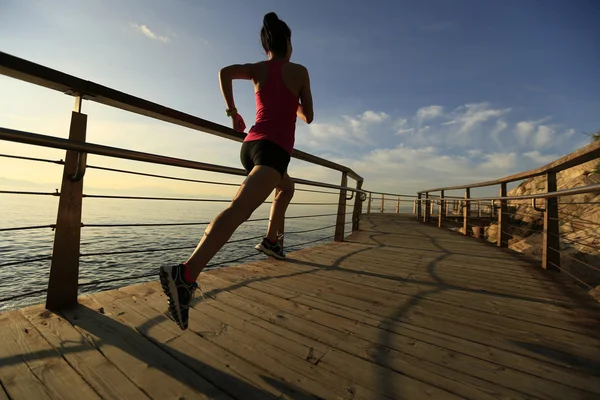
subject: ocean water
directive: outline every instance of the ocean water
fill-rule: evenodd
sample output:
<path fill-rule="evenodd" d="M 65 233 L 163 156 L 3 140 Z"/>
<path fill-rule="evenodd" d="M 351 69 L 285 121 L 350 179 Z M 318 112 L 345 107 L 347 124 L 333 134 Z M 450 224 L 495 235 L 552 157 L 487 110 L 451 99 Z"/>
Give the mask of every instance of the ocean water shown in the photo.
<path fill-rule="evenodd" d="M 80 270 L 80 293 L 104 290 L 156 279 L 156 277 L 116 280 L 151 273 L 161 265 L 182 262 L 189 256 L 202 236 L 206 225 L 182 226 L 122 227 L 82 227 Z M 46 288 L 50 267 L 50 260 L 31 261 L 38 258 L 51 256 L 54 234 L 51 228 L 0 232 L 0 299 Z M 226 207 L 226 203 L 182 202 L 151 200 L 94 199 L 84 198 L 82 224 L 197 223 L 207 223 Z M 46 225 L 55 224 L 59 197 L 0 194 L 0 228 Z M 325 242 L 333 240 L 335 216 L 308 218 L 291 218 L 286 220 L 285 248 L 289 251 L 315 245 L 321 242 L 302 244 L 321 239 Z M 261 239 L 257 239 L 226 244 L 210 263 L 223 263 L 220 268 L 266 257 L 252 248 Z M 316 206 L 290 204 L 287 217 L 337 213 L 337 205 Z M 266 233 L 267 221 L 245 222 L 233 235 L 232 241 L 253 237 L 260 237 Z M 44 302 L 46 296 L 42 294 L 0 302 L 0 310 Z M 265 204 L 255 211 L 251 219 L 268 218 L 270 204 Z M 337 196 L 330 195 L 318 201 L 337 202 Z M 230 260 L 251 255 L 251 257 L 242 261 L 226 262 Z M 329 227 L 312 232 L 298 233 L 294 232 L 321 228 Z M 346 224 L 346 234 L 350 233 L 352 225 Z M 352 211 L 351 204 L 347 204 L 347 213 Z M 98 283 L 105 280 L 115 280 L 107 283 Z M 125 254 L 114 254 L 117 252 L 133 252 Z M 345 222 L 352 221 L 348 214 Z M 10 263 L 18 264 L 5 266 Z"/>

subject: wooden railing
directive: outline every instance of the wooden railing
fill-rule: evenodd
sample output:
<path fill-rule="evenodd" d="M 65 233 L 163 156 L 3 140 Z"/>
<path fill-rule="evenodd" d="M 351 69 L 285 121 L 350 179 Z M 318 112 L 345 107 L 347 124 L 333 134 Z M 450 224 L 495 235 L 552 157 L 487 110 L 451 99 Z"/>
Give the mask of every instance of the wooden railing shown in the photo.
<path fill-rule="evenodd" d="M 565 216 L 559 214 L 559 198 L 581 194 L 600 193 L 600 184 L 594 183 L 582 187 L 558 190 L 557 185 L 557 173 L 579 165 L 600 158 L 600 141 L 596 141 L 570 154 L 542 167 L 501 178 L 496 180 L 462 185 L 429 189 L 418 192 L 417 207 L 417 218 L 425 223 L 435 222 L 441 228 L 451 221 L 459 222 L 461 226 L 456 229 L 464 235 L 470 235 L 474 227 L 474 235 L 478 237 L 481 233 L 482 218 L 497 224 L 497 237 L 492 239 L 498 247 L 507 247 L 510 239 L 508 230 L 509 218 L 509 201 L 532 201 L 531 208 L 534 212 L 543 214 L 542 245 L 541 263 L 543 268 L 561 270 L 560 238 L 560 225 L 566 221 Z M 519 196 L 508 196 L 507 185 L 513 182 L 525 180 L 540 176 L 544 176 L 545 192 Z M 473 197 L 470 189 L 477 188 L 494 187 L 498 187 L 499 196 L 495 197 Z M 458 190 L 465 192 L 463 198 L 447 197 L 448 192 Z M 439 211 L 436 219 L 432 219 L 435 209 Z M 600 223 L 595 234 L 600 237 Z M 593 203 L 591 207 L 600 207 L 599 203 Z M 453 209 L 458 212 L 453 215 L 448 211 Z M 600 266 L 590 266 L 599 270 Z M 487 205 L 484 211 L 481 204 Z M 473 206 L 477 207 L 474 215 Z"/>
<path fill-rule="evenodd" d="M 246 175 L 243 169 L 128 150 L 86 142 L 87 116 L 82 110 L 84 100 L 91 101 L 235 141 L 242 142 L 245 135 L 215 123 L 88 81 L 64 73 L 8 54 L 0 52 L 0 74 L 62 92 L 75 97 L 75 107 L 71 114 L 71 121 L 68 139 L 0 127 L 0 140 L 22 143 L 37 146 L 66 150 L 66 158 L 58 164 L 63 164 L 63 174 L 56 224 L 52 226 L 55 230 L 49 280 L 47 288 L 46 305 L 48 309 L 64 309 L 76 306 L 79 284 L 79 266 L 82 220 L 83 179 L 87 167 L 87 154 L 92 154 L 147 163 L 241 176 Z M 347 202 L 353 199 L 352 230 L 359 229 L 360 215 L 367 192 L 362 190 L 363 178 L 350 168 L 295 149 L 292 157 L 341 172 L 340 185 L 294 178 L 296 184 L 339 190 L 336 218 L 334 240 L 343 241 L 345 233 Z M 356 187 L 348 187 L 348 178 L 356 180 Z"/>

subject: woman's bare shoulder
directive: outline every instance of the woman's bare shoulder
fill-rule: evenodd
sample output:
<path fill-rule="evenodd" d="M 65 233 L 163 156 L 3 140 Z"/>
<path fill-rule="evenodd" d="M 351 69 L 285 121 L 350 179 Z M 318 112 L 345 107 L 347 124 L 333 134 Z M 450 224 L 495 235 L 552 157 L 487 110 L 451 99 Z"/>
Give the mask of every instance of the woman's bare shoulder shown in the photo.
<path fill-rule="evenodd" d="M 307 68 L 303 65 L 302 64 L 289 62 L 289 65 L 293 68 L 299 72 L 306 73 L 308 72 Z"/>

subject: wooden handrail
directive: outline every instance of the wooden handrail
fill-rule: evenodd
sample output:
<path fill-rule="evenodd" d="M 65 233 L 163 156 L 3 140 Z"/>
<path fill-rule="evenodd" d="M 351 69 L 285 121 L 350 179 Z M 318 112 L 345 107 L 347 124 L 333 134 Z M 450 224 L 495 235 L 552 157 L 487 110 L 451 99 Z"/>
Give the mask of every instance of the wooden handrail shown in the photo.
<path fill-rule="evenodd" d="M 542 167 L 535 169 L 507 176 L 496 180 L 456 186 L 438 188 L 420 191 L 419 193 L 423 193 L 456 190 L 463 190 L 469 188 L 473 188 L 490 186 L 522 180 L 543 175 L 550 172 L 556 173 L 595 159 L 600 157 L 600 141 L 596 141 L 578 150 L 548 164 Z"/>
<path fill-rule="evenodd" d="M 0 74 L 75 96 L 80 96 L 84 99 L 185 127 L 239 142 L 242 142 L 246 135 L 224 126 L 174 109 L 97 84 L 6 53 L 0 51 Z M 345 173 L 351 178 L 359 181 L 363 181 L 362 177 L 349 168 L 314 155 L 295 149 L 291 157 Z"/>

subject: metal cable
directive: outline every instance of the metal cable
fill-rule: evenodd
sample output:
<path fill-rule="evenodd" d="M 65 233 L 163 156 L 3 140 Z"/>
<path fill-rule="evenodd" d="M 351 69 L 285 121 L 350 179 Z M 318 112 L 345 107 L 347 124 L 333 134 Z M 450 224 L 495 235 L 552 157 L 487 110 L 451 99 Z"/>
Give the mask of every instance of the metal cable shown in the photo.
<path fill-rule="evenodd" d="M 33 161 L 45 162 L 57 164 L 62 165 L 64 165 L 64 161 L 62 159 L 60 160 L 54 160 L 38 158 L 22 156 L 18 156 L 5 154 L 0 154 L 0 157 L 10 158 L 17 159 Z"/>
<path fill-rule="evenodd" d="M 33 258 L 25 260 L 16 261 L 0 264 L 0 267 L 10 266 L 15 265 L 28 263 L 32 262 L 43 261 L 51 260 L 53 258 L 50 256 L 44 256 L 46 257 L 41 257 Z"/>
<path fill-rule="evenodd" d="M 211 184 L 226 186 L 232 186 L 237 187 L 241 185 L 238 183 L 211 181 L 200 180 L 187 178 L 181 178 L 172 176 L 146 173 L 134 171 L 112 168 L 97 166 L 88 165 L 86 168 L 106 171 L 122 173 L 134 175 L 150 177 L 166 179 L 180 181 L 191 182 L 196 183 Z"/>
<path fill-rule="evenodd" d="M 83 224 L 82 222 L 82 227 L 92 228 L 117 227 L 151 227 L 174 226 L 186 226 L 203 225 L 207 225 L 211 222 L 198 222 L 196 223 L 142 223 L 120 224 Z"/>
<path fill-rule="evenodd" d="M 584 222 L 584 223 L 588 223 L 592 225 L 600 226 L 600 223 L 597 223 L 593 221 L 587 220 L 580 216 L 574 214 L 570 214 L 559 210 L 558 213 L 562 215 L 567 217 L 571 217 L 576 218 Z M 555 220 L 559 220 L 560 222 L 560 218 L 552 218 Z"/>
<path fill-rule="evenodd" d="M 333 224 L 335 225 L 331 225 L 319 228 L 309 229 L 305 230 L 288 232 L 284 232 L 285 235 L 298 234 L 306 233 L 315 231 L 322 230 L 335 227 L 337 225 Z"/>
<path fill-rule="evenodd" d="M 81 227 L 94 228 L 102 228 L 109 227 L 107 228 L 118 227 L 150 227 L 173 226 L 184 226 L 203 225 L 207 225 L 211 223 L 209 222 L 186 223 L 142 223 L 120 224 L 84 224 L 82 223 Z M 339 215 L 336 213 L 329 214 L 306 215 L 298 216 L 286 216 L 286 219 L 309 218 L 318 217 L 335 216 Z M 244 222 L 259 222 L 268 221 L 271 219 L 267 217 L 266 218 L 250 219 Z M 349 212 L 344 215 L 349 215 L 353 214 L 353 212 Z"/>
<path fill-rule="evenodd" d="M 548 263 L 552 265 L 556 268 L 570 276 L 584 285 L 589 288 L 593 290 L 594 288 L 590 285 L 580 279 L 574 275 L 570 273 L 564 269 L 560 267 L 554 263 L 550 261 Z"/>
<path fill-rule="evenodd" d="M 569 258 L 580 263 L 581 264 L 597 271 L 600 271 L 600 268 L 593 266 L 581 260 L 575 258 L 567 254 L 565 254 L 559 250 L 557 250 L 549 246 L 549 250 L 550 249 L 558 253 L 562 256 Z"/>
<path fill-rule="evenodd" d="M 82 197 L 85 198 L 110 199 L 144 200 L 176 201 L 184 201 L 207 202 L 231 202 L 231 199 L 211 199 L 189 198 L 180 198 L 141 196 L 130 196 L 108 195 L 103 195 L 83 194 Z M 324 202 L 301 202 L 297 203 L 291 202 L 290 205 L 315 205 L 319 206 L 330 205 L 338 205 L 338 203 Z M 272 204 L 272 201 L 266 201 L 262 204 Z"/>
<path fill-rule="evenodd" d="M 237 183 L 223 182 L 202 180 L 187 178 L 181 178 L 172 176 L 155 174 L 145 173 L 135 171 L 112 168 L 96 166 L 90 166 L 85 167 L 87 168 L 128 174 L 172 180 L 188 182 L 219 185 L 226 186 L 239 187 L 241 183 Z M 339 194 L 335 192 L 317 190 L 296 188 L 296 191 L 312 192 L 316 193 L 331 194 Z"/>
<path fill-rule="evenodd" d="M 11 231 L 29 230 L 38 229 L 50 228 L 54 230 L 56 228 L 56 224 L 49 224 L 51 225 L 46 225 L 30 226 L 22 227 L 4 228 L 0 228 L 0 232 Z"/>
<path fill-rule="evenodd" d="M 56 196 L 60 196 L 60 192 L 57 191 L 53 193 L 54 192 L 40 192 L 20 191 L 12 191 L 0 190 L 0 194 L 10 194 L 31 195 L 41 195 Z"/>
<path fill-rule="evenodd" d="M 156 248 L 133 250 L 126 250 L 105 252 L 87 253 L 81 253 L 80 257 L 102 256 L 107 255 L 117 255 L 128 254 L 157 252 L 182 250 L 195 248 L 197 246 L 186 246 L 182 247 Z M 287 235 L 299 234 L 317 231 L 334 227 L 337 225 L 329 225 L 329 226 L 299 231 L 295 231 L 284 233 Z M 256 236 L 228 241 L 227 240 L 226 244 L 237 243 L 252 240 L 262 239 L 265 235 Z"/>
<path fill-rule="evenodd" d="M 197 246 L 186 246 L 184 247 L 180 247 L 158 248 L 152 248 L 133 250 L 109 251 L 105 252 L 87 253 L 81 253 L 79 257 L 103 256 L 110 255 L 117 255 L 130 254 L 143 253 L 162 252 L 180 250 L 191 249 Z"/>
<path fill-rule="evenodd" d="M 600 204 L 600 202 L 562 202 L 564 203 L 559 203 L 559 207 L 561 205 L 573 205 L 571 204 L 580 205 L 596 205 Z"/>
<path fill-rule="evenodd" d="M 157 271 L 140 275 L 104 280 L 100 280 L 79 284 L 79 287 L 82 287 L 107 283 L 119 281 L 139 279 L 150 277 L 157 276 L 158 270 Z M 253 253 L 244 256 L 229 260 L 216 263 L 208 264 L 205 268 L 210 268 L 229 263 L 235 262 L 252 257 L 263 256 L 262 254 L 258 253 Z M 329 236 L 319 239 L 290 246 L 287 247 L 288 249 L 305 245 L 313 243 L 324 240 L 329 238 Z"/>
<path fill-rule="evenodd" d="M 298 244 L 289 246 L 288 245 L 287 249 L 301 246 L 325 240 L 330 239 L 332 238 L 330 236 L 326 236 L 319 239 L 314 240 Z"/>
<path fill-rule="evenodd" d="M 0 298 L 0 303 L 9 301 L 17 299 L 23 297 L 28 297 L 34 295 L 43 293 L 47 291 L 46 287 L 45 289 L 41 289 L 34 291 L 32 291 L 15 295 L 3 298 Z"/>

